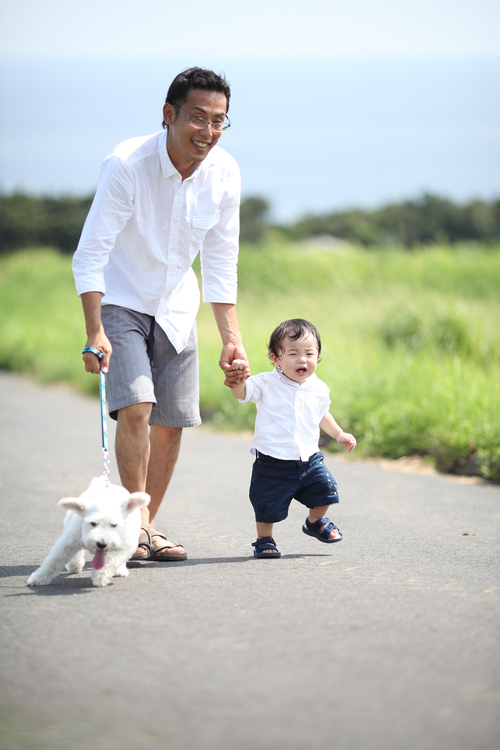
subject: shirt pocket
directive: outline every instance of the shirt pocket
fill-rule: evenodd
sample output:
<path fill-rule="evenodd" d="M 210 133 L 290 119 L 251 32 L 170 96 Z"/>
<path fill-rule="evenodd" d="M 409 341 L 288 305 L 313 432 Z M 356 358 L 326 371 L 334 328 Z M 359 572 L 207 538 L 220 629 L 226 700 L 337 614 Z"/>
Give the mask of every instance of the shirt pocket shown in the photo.
<path fill-rule="evenodd" d="M 213 214 L 200 216 L 193 216 L 191 220 L 191 242 L 196 245 L 201 245 L 208 230 L 214 227 L 218 222 L 220 218 L 220 211 Z"/>

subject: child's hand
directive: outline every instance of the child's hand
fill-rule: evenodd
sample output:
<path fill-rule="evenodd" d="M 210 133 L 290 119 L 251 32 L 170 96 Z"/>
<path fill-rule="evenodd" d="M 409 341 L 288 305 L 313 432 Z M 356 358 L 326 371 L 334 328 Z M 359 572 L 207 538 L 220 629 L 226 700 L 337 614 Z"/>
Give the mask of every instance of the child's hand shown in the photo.
<path fill-rule="evenodd" d="M 356 446 L 356 440 L 352 434 L 344 433 L 346 432 L 341 432 L 336 439 L 338 443 L 346 447 L 347 447 L 349 454 L 353 451 Z"/>
<path fill-rule="evenodd" d="M 249 363 L 245 360 L 240 359 L 236 359 L 231 363 L 233 371 L 238 371 L 238 377 L 239 381 L 243 383 L 250 375 Z"/>

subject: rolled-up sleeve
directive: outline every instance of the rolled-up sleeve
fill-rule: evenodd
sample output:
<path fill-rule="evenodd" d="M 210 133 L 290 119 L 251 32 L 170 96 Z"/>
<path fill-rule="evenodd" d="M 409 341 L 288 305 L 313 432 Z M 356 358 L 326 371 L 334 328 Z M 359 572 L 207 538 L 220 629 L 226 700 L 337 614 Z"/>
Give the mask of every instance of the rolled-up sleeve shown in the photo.
<path fill-rule="evenodd" d="M 219 220 L 206 234 L 200 254 L 202 277 L 202 288 L 203 300 L 207 302 L 235 304 L 237 296 L 237 268 L 239 245 L 241 186 L 241 177 L 236 163 L 232 160 L 230 170 L 226 171 L 224 176 L 225 192 L 224 198 L 219 205 L 221 210 Z"/>
<path fill-rule="evenodd" d="M 246 390 L 245 398 L 237 400 L 243 404 L 250 402 L 257 404 L 261 401 L 265 386 L 265 380 L 268 374 L 266 373 L 261 373 L 254 376 L 250 376 L 245 382 Z"/>
<path fill-rule="evenodd" d="M 238 203 L 222 210 L 218 224 L 207 232 L 201 252 L 202 286 L 203 298 L 205 302 L 226 303 L 235 304 L 237 296 L 237 268 L 239 245 L 239 221 L 240 209 Z"/>
<path fill-rule="evenodd" d="M 98 291 L 105 295 L 104 269 L 110 253 L 115 246 L 117 237 L 133 213 L 135 188 L 133 180 L 127 167 L 121 160 L 111 156 L 103 164 L 95 197 L 83 228 L 81 237 L 73 259 L 72 268 L 78 295 L 91 291 Z"/>

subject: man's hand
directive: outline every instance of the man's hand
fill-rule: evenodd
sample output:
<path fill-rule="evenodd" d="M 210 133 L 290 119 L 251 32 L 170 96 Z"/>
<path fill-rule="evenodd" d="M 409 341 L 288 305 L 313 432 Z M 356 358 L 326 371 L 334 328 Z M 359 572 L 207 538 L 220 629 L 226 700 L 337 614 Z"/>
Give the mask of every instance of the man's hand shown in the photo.
<path fill-rule="evenodd" d="M 230 388 L 233 388 L 250 376 L 250 370 L 245 352 L 242 345 L 237 345 L 227 344 L 223 346 L 219 364 L 225 375 L 225 379 L 224 384 Z M 236 369 L 232 366 L 236 360 Z M 237 363 L 243 363 L 241 366 Z"/>
<path fill-rule="evenodd" d="M 109 369 L 109 363 L 112 352 L 112 348 L 108 339 L 103 330 L 102 332 L 96 336 L 88 337 L 85 347 L 92 347 L 97 349 L 103 353 L 102 359 L 90 352 L 86 352 L 81 356 L 85 364 L 85 372 L 97 373 L 102 369 L 103 373 L 107 373 Z"/>
<path fill-rule="evenodd" d="M 242 360 L 247 361 L 247 357 L 241 341 L 235 305 L 226 303 L 211 303 L 212 308 L 217 325 L 223 344 L 219 365 L 225 374 L 225 385 L 233 389 L 238 383 L 242 383 L 250 375 L 250 371 L 247 365 L 246 370 L 233 369 L 232 364 L 234 360 Z"/>
<path fill-rule="evenodd" d="M 232 363 L 232 370 L 237 372 L 239 376 L 239 383 L 243 384 L 250 375 L 250 369 L 249 364 L 246 360 L 240 359 L 234 359 Z"/>
<path fill-rule="evenodd" d="M 102 359 L 90 352 L 84 352 L 83 357 L 86 372 L 99 372 L 101 369 L 104 373 L 108 372 L 112 348 L 104 330 L 101 319 L 101 300 L 102 296 L 101 292 L 90 291 L 82 294 L 81 299 L 84 313 L 87 336 L 87 341 L 84 347 L 91 347 L 95 348 L 103 353 Z"/>
<path fill-rule="evenodd" d="M 250 376 L 250 370 L 248 362 L 242 359 L 234 359 L 232 363 L 232 370 L 239 375 L 239 379 L 230 386 L 232 396 L 238 399 L 245 399 L 246 395 L 246 389 L 245 380 Z"/>

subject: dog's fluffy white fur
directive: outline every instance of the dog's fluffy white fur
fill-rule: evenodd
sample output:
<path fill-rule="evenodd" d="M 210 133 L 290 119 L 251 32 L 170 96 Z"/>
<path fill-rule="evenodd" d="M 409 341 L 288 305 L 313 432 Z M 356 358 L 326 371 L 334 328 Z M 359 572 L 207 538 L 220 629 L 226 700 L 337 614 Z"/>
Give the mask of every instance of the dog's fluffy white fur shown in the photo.
<path fill-rule="evenodd" d="M 104 475 L 99 478 L 94 478 L 89 487 L 79 498 L 62 498 L 57 504 L 68 511 L 64 520 L 64 531 L 42 564 L 26 581 L 29 586 L 46 585 L 65 568 L 69 573 L 80 573 L 84 566 L 86 550 L 93 555 L 92 568 L 92 582 L 94 586 L 103 587 L 109 584 L 113 576 L 125 577 L 129 575 L 126 564 L 137 547 L 141 525 L 140 508 L 146 507 L 150 501 L 150 496 L 142 492 L 129 493 L 125 488 L 107 482 Z"/>

